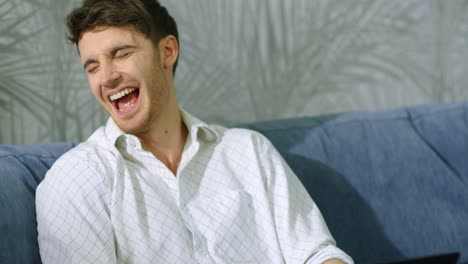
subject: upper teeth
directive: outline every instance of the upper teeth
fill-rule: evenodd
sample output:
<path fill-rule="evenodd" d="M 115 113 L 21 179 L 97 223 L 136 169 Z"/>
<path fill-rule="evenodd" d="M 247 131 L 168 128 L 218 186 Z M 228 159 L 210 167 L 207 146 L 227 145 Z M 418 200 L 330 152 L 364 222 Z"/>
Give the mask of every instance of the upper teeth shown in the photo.
<path fill-rule="evenodd" d="M 114 101 L 121 98 L 126 95 L 136 90 L 135 88 L 125 88 L 124 90 L 120 91 L 120 92 L 110 96 L 111 101 Z"/>

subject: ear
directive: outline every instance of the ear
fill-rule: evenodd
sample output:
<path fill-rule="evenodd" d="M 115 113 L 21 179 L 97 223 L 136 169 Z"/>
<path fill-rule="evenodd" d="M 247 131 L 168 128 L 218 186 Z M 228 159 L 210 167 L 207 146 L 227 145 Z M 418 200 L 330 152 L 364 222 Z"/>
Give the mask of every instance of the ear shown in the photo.
<path fill-rule="evenodd" d="M 160 40 L 159 46 L 160 56 L 162 65 L 165 70 L 170 70 L 171 74 L 174 65 L 178 57 L 179 53 L 179 49 L 178 45 L 177 40 L 173 35 L 169 35 Z"/>

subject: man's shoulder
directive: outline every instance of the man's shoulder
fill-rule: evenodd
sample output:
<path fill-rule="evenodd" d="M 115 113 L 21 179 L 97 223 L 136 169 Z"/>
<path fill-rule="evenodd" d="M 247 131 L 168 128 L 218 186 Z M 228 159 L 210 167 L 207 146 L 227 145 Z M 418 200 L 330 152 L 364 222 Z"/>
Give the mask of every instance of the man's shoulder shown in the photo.
<path fill-rule="evenodd" d="M 107 165 L 116 154 L 112 149 L 112 145 L 106 144 L 104 137 L 96 136 L 96 133 L 102 133 L 99 128 L 89 139 L 79 144 L 64 154 L 58 159 L 54 163 L 46 175 L 44 182 L 53 183 L 51 182 L 76 181 L 87 181 L 95 175 L 103 175 L 107 169 Z M 100 177 L 94 177 L 93 181 L 98 179 Z"/>
<path fill-rule="evenodd" d="M 95 163 L 100 158 L 98 157 L 113 155 L 114 149 L 115 148 L 108 140 L 104 133 L 104 128 L 102 127 L 97 130 L 85 141 L 79 144 L 67 152 L 58 159 L 54 165 L 64 163 Z"/>
<path fill-rule="evenodd" d="M 221 142 L 228 145 L 235 145 L 239 147 L 252 147 L 257 149 L 260 148 L 264 148 L 270 146 L 271 142 L 262 134 L 256 131 L 244 128 L 224 128 L 220 133 Z"/>
<path fill-rule="evenodd" d="M 62 166 L 66 164 L 83 163 L 90 164 L 88 163 L 93 163 L 96 161 L 96 157 L 100 156 L 102 152 L 109 152 L 93 142 L 86 141 L 79 144 L 65 153 L 52 165 L 51 169 L 58 166 Z"/>
<path fill-rule="evenodd" d="M 229 138 L 238 138 L 247 140 L 252 139 L 263 138 L 262 134 L 256 131 L 244 128 L 240 128 L 235 127 L 231 128 L 224 128 L 223 135 Z"/>
<path fill-rule="evenodd" d="M 40 210 L 54 206 L 53 204 L 66 205 L 74 204 L 74 206 L 80 206 L 86 199 L 90 205 L 103 199 L 107 199 L 112 186 L 111 175 L 109 167 L 109 156 L 107 150 L 94 142 L 88 140 L 76 146 L 61 156 L 52 166 L 38 186 L 36 190 L 36 204 Z"/>

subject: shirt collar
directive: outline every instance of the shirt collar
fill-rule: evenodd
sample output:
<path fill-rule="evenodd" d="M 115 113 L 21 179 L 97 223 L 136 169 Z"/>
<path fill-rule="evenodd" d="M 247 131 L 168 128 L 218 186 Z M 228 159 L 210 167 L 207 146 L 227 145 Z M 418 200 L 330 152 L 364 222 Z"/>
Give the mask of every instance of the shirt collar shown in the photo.
<path fill-rule="evenodd" d="M 199 139 L 197 140 L 202 140 L 210 142 L 218 140 L 220 136 L 219 132 L 213 127 L 200 120 L 194 116 L 185 111 L 186 110 L 180 109 L 183 121 L 188 129 L 189 134 L 192 138 L 192 140 Z"/>
<path fill-rule="evenodd" d="M 136 136 L 130 134 L 126 134 L 125 132 L 121 130 L 111 117 L 110 116 L 105 126 L 105 133 L 111 144 L 118 147 L 120 143 L 125 143 L 130 144 L 135 146 L 138 144 L 141 148 L 141 145 L 139 141 Z"/>
<path fill-rule="evenodd" d="M 183 121 L 186 126 L 188 130 L 189 135 L 192 140 L 202 140 L 210 142 L 218 140 L 220 136 L 219 132 L 214 128 L 205 123 L 182 109 L 180 109 Z M 141 147 L 141 145 L 137 137 L 131 134 L 127 134 L 118 127 L 110 116 L 105 126 L 105 132 L 107 136 L 111 143 L 116 146 L 122 139 L 128 144 Z"/>

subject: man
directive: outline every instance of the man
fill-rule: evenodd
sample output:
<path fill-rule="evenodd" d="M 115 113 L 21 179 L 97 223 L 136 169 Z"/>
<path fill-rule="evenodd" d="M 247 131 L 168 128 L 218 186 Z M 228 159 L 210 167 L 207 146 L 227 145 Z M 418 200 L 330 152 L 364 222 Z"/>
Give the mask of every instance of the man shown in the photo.
<path fill-rule="evenodd" d="M 293 173 L 268 140 L 258 133 L 241 129 L 226 129 L 205 124 L 189 114 L 179 110 L 173 81 L 179 50 L 177 27 L 167 10 L 155 0 L 85 0 L 80 8 L 74 10 L 67 18 L 71 41 L 76 44 L 93 93 L 98 101 L 111 116 L 106 125 L 98 129 L 90 138 L 61 157 L 53 166 L 37 190 L 36 198 L 40 253 L 44 263 L 284 263 L 352 263 L 351 259 L 336 247 L 318 209 Z"/>

